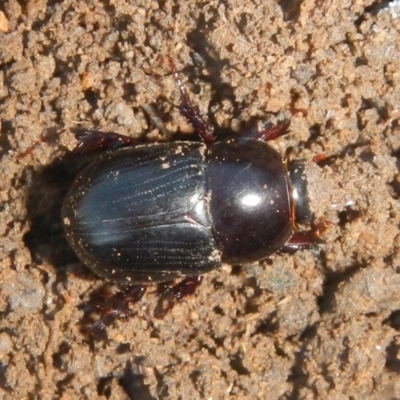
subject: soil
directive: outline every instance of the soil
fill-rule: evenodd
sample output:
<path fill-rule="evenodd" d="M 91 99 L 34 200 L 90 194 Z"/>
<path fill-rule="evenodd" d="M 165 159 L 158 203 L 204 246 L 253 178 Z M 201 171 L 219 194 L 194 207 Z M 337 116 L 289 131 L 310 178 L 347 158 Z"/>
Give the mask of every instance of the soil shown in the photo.
<path fill-rule="evenodd" d="M 0 395 L 1 399 L 340 399 L 400 399 L 400 170 L 400 6 L 398 2 L 363 0 L 244 1 L 96 0 L 4 0 L 0 5 L 0 236 Z M 195 295 L 181 302 L 161 320 L 152 316 L 158 300 L 154 288 L 135 307 L 131 318 L 114 322 L 100 339 L 82 332 L 81 324 L 92 293 L 104 283 L 80 263 L 67 246 L 60 227 L 59 205 L 71 177 L 65 167 L 66 155 L 77 144 L 72 131 L 78 129 L 112 131 L 151 141 L 167 141 L 192 134 L 191 127 L 179 113 L 179 96 L 167 59 L 171 56 L 192 99 L 222 134 L 231 131 L 238 134 L 248 122 L 290 120 L 290 133 L 272 144 L 287 156 L 307 159 L 326 152 L 327 158 L 320 165 L 335 190 L 343 192 L 341 204 L 317 203 L 317 213 L 332 222 L 315 249 L 290 255 L 278 254 L 256 265 L 226 266 L 207 274 Z"/>

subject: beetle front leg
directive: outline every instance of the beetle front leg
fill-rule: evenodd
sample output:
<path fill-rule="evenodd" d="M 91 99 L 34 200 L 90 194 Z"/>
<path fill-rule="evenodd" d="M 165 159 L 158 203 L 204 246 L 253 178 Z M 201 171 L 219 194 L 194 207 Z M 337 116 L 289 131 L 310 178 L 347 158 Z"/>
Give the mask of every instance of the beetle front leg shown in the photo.
<path fill-rule="evenodd" d="M 162 318 L 180 301 L 185 297 L 193 294 L 202 281 L 202 277 L 199 276 L 192 277 L 186 278 L 181 281 L 177 283 L 171 282 L 167 282 L 159 284 L 158 291 L 161 297 L 159 302 L 155 310 L 154 315 L 157 318 Z"/>
<path fill-rule="evenodd" d="M 317 219 L 312 222 L 310 230 L 299 231 L 295 231 L 291 237 L 280 250 L 280 252 L 285 253 L 293 254 L 298 251 L 304 249 L 308 249 L 315 246 L 318 242 L 320 237 L 326 229 L 333 225 L 330 221 L 322 219 Z"/>
<path fill-rule="evenodd" d="M 298 251 L 304 249 L 308 249 L 312 247 L 316 244 L 318 240 L 318 236 L 311 230 L 309 231 L 301 231 L 295 232 L 292 236 L 279 251 L 285 253 L 293 254 Z"/>

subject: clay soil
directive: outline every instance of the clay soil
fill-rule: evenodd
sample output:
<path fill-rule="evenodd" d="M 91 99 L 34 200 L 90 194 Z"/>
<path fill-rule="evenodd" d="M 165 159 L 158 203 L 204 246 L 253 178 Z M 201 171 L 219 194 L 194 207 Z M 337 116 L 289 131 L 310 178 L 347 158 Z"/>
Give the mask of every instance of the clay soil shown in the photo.
<path fill-rule="evenodd" d="M 230 0 L 226 1 L 120 0 L 3 0 L 0 5 L 0 261 L 0 399 L 400 399 L 400 173 L 400 7 L 389 1 L 356 0 L 300 1 Z M 291 255 L 278 254 L 256 265 L 226 266 L 207 274 L 196 294 L 181 303 L 162 319 L 152 317 L 158 299 L 154 288 L 134 307 L 131 319 L 115 321 L 100 338 L 81 331 L 95 291 L 104 283 L 76 259 L 63 238 L 59 213 L 60 201 L 71 178 L 65 156 L 76 145 L 73 129 L 113 131 L 150 141 L 170 141 L 183 136 L 192 138 L 192 128 L 178 112 L 179 98 L 166 57 L 172 57 L 192 99 L 221 133 L 238 133 L 247 122 L 290 119 L 290 134 L 273 142 L 273 146 L 290 157 L 309 159 L 324 152 L 328 157 L 320 166 L 333 180 L 334 190 L 342 191 L 345 205 L 318 204 L 317 213 L 333 222 L 315 249 Z"/>

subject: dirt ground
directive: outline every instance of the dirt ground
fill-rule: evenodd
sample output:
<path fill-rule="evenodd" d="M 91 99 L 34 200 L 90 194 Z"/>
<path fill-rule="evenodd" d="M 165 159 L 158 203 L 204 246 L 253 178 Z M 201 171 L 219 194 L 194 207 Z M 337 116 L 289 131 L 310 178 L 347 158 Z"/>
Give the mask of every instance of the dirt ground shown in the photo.
<path fill-rule="evenodd" d="M 400 170 L 400 5 L 384 0 L 223 1 L 123 0 L 3 0 L 0 5 L 0 197 L 0 399 L 12 399 L 400 399 Z M 273 146 L 292 157 L 308 159 L 325 152 L 329 156 L 320 167 L 333 178 L 335 188 L 343 193 L 344 204 L 318 204 L 318 213 L 333 222 L 317 248 L 291 256 L 278 254 L 257 265 L 227 266 L 206 275 L 196 295 L 180 303 L 163 320 L 152 317 L 158 299 L 153 289 L 137 306 L 131 319 L 116 322 L 107 329 L 107 337 L 94 338 L 82 332 L 82 321 L 91 294 L 104 283 L 78 262 L 65 242 L 60 228 L 59 205 L 70 175 L 57 164 L 76 143 L 70 129 L 85 128 L 116 132 L 155 141 L 174 140 L 178 133 L 190 135 L 192 129 L 178 111 L 179 98 L 166 57 L 171 56 L 193 100 L 221 132 L 239 132 L 243 122 L 290 119 L 290 134 L 273 142 Z"/>

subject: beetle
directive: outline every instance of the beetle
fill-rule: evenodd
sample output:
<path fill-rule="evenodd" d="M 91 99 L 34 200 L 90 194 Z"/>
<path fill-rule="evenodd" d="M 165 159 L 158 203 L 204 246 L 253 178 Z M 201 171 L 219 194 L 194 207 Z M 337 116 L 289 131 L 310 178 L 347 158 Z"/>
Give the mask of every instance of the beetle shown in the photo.
<path fill-rule="evenodd" d="M 97 275 L 108 280 L 126 285 L 123 291 L 136 301 L 141 298 L 150 283 L 163 283 L 167 293 L 167 303 L 158 314 L 163 315 L 177 300 L 193 292 L 200 283 L 202 274 L 217 268 L 223 263 L 239 265 L 259 261 L 278 251 L 293 251 L 314 245 L 318 229 L 298 230 L 297 224 L 311 223 L 313 217 L 308 202 L 304 162 L 297 160 L 288 160 L 267 143 L 286 133 L 288 126 L 286 122 L 277 125 L 265 124 L 261 131 L 247 130 L 241 137 L 215 142 L 214 128 L 192 103 L 173 65 L 174 78 L 180 93 L 180 111 L 186 117 L 202 140 L 197 142 L 181 141 L 140 145 L 132 138 L 114 133 L 87 131 L 76 135 L 79 143 L 75 151 L 81 155 L 96 150 L 104 150 L 77 174 L 63 202 L 62 217 L 66 238 L 79 259 Z"/>

